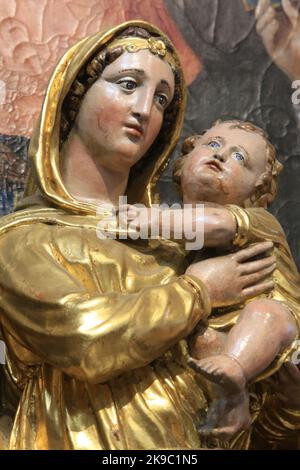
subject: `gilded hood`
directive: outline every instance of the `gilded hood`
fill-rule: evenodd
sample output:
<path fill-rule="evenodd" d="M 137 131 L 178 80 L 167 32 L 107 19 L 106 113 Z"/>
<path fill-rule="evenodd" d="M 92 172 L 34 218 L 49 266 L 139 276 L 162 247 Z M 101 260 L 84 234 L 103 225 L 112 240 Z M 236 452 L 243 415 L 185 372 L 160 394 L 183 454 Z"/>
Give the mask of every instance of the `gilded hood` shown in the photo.
<path fill-rule="evenodd" d="M 127 22 L 105 31 L 83 39 L 68 50 L 62 58 L 53 73 L 48 86 L 37 126 L 32 137 L 29 149 L 29 155 L 32 167 L 27 186 L 25 196 L 31 196 L 38 191 L 50 206 L 54 206 L 76 214 L 95 214 L 96 205 L 77 200 L 69 193 L 64 185 L 60 170 L 60 134 L 62 105 L 67 94 L 82 67 L 97 53 L 103 48 L 107 47 L 112 40 L 123 31 L 132 26 L 144 28 L 152 34 L 162 36 L 170 43 L 169 39 L 156 27 L 144 21 L 137 20 Z M 156 183 L 162 172 L 168 163 L 169 158 L 179 138 L 183 122 L 186 98 L 186 89 L 181 68 L 178 64 L 176 76 L 175 99 L 172 118 L 168 122 L 168 126 L 164 125 L 158 137 L 146 155 L 138 164 L 131 169 L 127 191 L 128 199 L 130 203 L 142 202 L 149 206 L 157 200 Z M 176 51 L 172 54 L 176 63 L 180 64 Z M 21 204 L 23 208 L 27 206 L 26 199 Z"/>

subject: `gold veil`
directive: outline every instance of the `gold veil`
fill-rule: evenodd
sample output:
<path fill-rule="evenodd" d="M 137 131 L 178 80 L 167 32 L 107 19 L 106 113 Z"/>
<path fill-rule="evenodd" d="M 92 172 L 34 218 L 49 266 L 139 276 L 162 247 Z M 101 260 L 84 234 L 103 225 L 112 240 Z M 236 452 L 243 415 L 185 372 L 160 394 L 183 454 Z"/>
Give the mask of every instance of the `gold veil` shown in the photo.
<path fill-rule="evenodd" d="M 71 86 L 83 65 L 91 59 L 95 53 L 108 46 L 114 38 L 129 27 L 142 27 L 152 34 L 163 37 L 170 43 L 169 39 L 157 28 L 144 21 L 137 20 L 127 22 L 105 31 L 83 39 L 68 50 L 58 64 L 51 78 L 45 96 L 38 123 L 31 140 L 29 151 L 32 167 L 24 196 L 32 196 L 38 189 L 50 205 L 55 206 L 76 214 L 96 214 L 96 205 L 80 202 L 69 193 L 64 185 L 60 172 L 60 151 L 59 147 L 61 111 L 63 102 Z M 167 132 L 161 132 L 143 160 L 139 163 L 138 170 L 132 168 L 126 193 L 130 202 L 142 202 L 149 206 L 154 201 L 156 192 L 155 187 L 157 181 L 166 165 L 179 137 L 183 122 L 186 98 L 186 89 L 178 55 L 174 51 L 172 55 L 178 65 L 177 72 L 177 102 L 173 119 Z"/>

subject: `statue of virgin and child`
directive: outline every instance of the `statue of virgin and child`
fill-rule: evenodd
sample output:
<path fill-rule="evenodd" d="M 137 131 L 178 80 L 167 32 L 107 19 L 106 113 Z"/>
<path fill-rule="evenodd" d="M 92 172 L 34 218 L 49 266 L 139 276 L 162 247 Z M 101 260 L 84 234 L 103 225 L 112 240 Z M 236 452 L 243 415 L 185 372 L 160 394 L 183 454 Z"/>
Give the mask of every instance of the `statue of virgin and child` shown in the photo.
<path fill-rule="evenodd" d="M 201 331 L 215 309 L 239 305 L 256 296 L 266 296 L 274 286 L 271 277 L 275 267 L 270 251 L 279 240 L 252 237 L 252 219 L 236 209 L 220 236 L 235 242 L 235 251 L 193 262 L 180 246 L 162 238 L 157 242 L 96 237 L 99 218 L 105 217 L 108 205 L 116 206 L 120 196 L 126 195 L 130 204 L 142 203 L 149 207 L 158 200 L 157 181 L 165 168 L 180 136 L 185 111 L 186 89 L 178 56 L 170 40 L 154 26 L 139 20 L 125 23 L 82 40 L 68 50 L 58 64 L 49 82 L 38 123 L 30 143 L 31 168 L 25 197 L 15 212 L 1 219 L 0 232 L 0 313 L 1 335 L 6 344 L 5 389 L 8 410 L 12 418 L 10 427 L 2 428 L 3 447 L 14 449 L 199 449 L 208 447 L 240 449 L 275 447 L 296 437 L 300 424 L 300 405 L 283 399 L 268 380 L 251 384 L 250 422 L 246 429 L 237 428 L 230 438 L 210 440 L 199 431 L 205 417 L 209 399 L 203 376 L 189 366 L 189 338 Z M 211 224 L 207 240 L 220 238 L 219 224 Z M 298 376 L 291 363 L 285 371 L 294 387 Z M 216 211 L 216 207 L 207 205 L 207 211 Z M 245 244 L 246 235 L 255 244 Z M 253 232 L 258 233 L 257 225 L 253 222 Z"/>

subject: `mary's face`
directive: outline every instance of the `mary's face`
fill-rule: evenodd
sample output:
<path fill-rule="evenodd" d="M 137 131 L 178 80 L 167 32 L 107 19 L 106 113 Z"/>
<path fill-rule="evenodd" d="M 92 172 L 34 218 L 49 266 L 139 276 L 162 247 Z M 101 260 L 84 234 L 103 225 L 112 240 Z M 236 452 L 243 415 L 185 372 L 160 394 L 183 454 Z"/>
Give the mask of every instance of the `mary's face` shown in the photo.
<path fill-rule="evenodd" d="M 135 53 L 126 52 L 105 68 L 101 76 L 93 85 L 85 96 L 76 120 L 75 129 L 84 144 L 96 160 L 103 166 L 116 171 L 122 171 L 127 170 L 142 158 L 157 137 L 162 125 L 164 112 L 172 100 L 174 92 L 174 76 L 171 68 L 168 63 L 146 50 L 142 50 Z"/>

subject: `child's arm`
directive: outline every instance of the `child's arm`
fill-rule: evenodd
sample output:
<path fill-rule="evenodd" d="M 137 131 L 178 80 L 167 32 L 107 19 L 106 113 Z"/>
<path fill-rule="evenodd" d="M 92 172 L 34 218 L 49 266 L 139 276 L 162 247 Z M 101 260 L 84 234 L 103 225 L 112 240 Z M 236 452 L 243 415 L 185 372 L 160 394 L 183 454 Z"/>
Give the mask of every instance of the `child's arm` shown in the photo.
<path fill-rule="evenodd" d="M 162 209 L 164 210 L 155 209 L 130 207 L 128 221 L 138 229 L 150 228 L 156 224 L 159 228 L 159 235 L 168 238 L 191 242 L 196 238 L 196 234 L 201 230 L 204 236 L 204 246 L 209 247 L 222 247 L 231 245 L 236 235 L 237 229 L 236 219 L 226 207 L 217 205 L 200 204 L 196 207 L 180 209 Z M 175 232 L 183 234 L 179 239 Z"/>
<path fill-rule="evenodd" d="M 184 228 L 183 232 L 184 236 L 184 240 L 188 240 L 191 241 L 196 232 L 198 227 L 203 230 L 204 238 L 204 247 L 225 247 L 231 245 L 236 235 L 237 228 L 236 219 L 226 207 L 214 205 L 214 206 L 203 204 L 202 209 L 182 209 L 184 212 Z"/>

